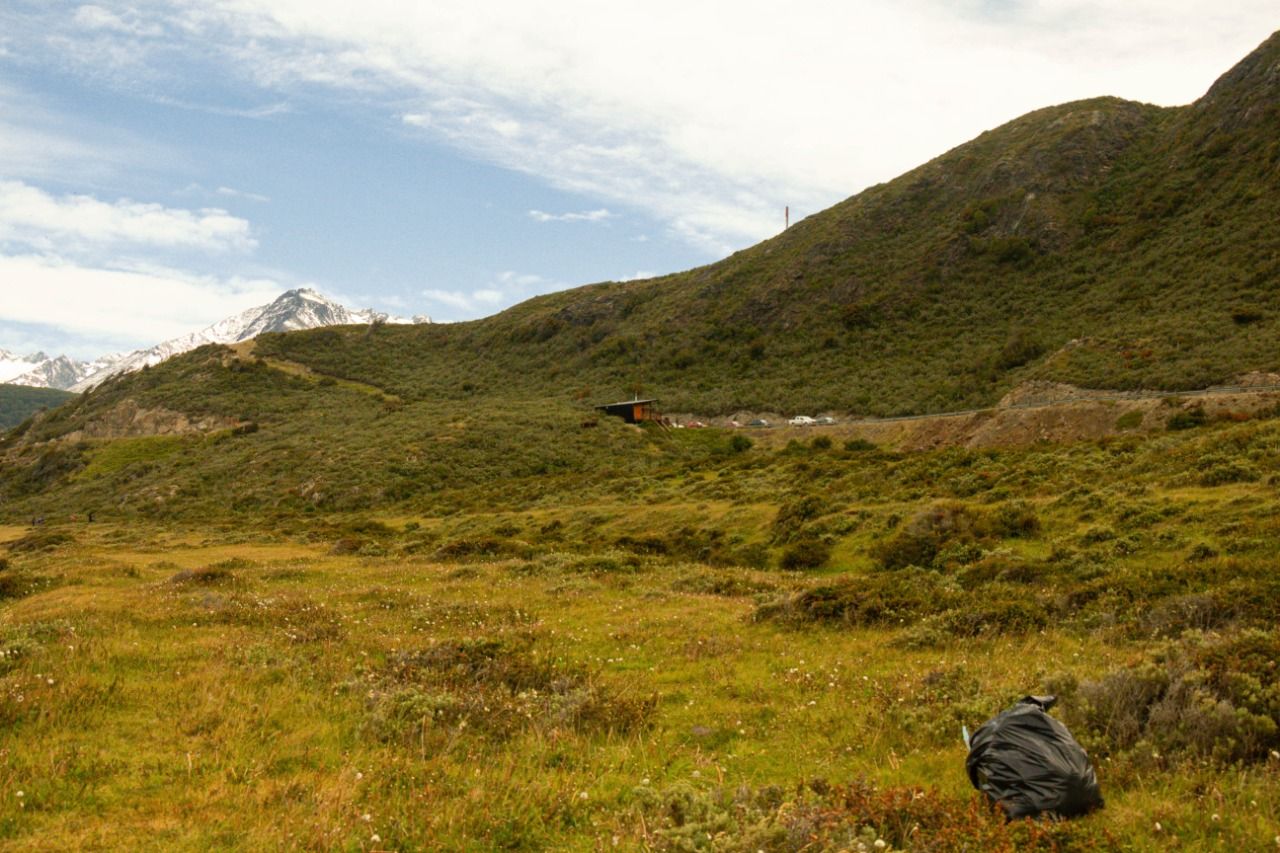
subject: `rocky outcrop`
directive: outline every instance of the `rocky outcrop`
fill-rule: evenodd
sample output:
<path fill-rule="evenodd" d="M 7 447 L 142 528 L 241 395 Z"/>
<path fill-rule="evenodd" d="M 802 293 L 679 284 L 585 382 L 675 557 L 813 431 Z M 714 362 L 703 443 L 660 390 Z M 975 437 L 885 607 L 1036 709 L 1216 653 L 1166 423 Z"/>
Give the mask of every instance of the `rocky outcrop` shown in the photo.
<path fill-rule="evenodd" d="M 86 439 L 113 439 L 144 436 L 202 434 L 224 429 L 231 429 L 243 425 L 236 419 L 218 415 L 194 416 L 162 408 L 144 409 L 135 400 L 125 400 L 86 423 L 81 428 L 63 435 L 57 440 L 73 442 Z"/>

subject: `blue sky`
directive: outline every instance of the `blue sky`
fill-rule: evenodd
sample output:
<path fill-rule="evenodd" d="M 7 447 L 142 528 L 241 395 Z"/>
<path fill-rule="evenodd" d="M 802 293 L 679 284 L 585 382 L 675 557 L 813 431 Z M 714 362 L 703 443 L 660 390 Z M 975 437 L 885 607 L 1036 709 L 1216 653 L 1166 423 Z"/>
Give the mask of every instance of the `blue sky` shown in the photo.
<path fill-rule="evenodd" d="M 779 231 L 785 204 L 798 219 L 885 180 L 1031 108 L 1104 93 L 1164 104 L 1188 103 L 1276 27 L 1273 2 L 1048 0 L 875 0 L 809 3 L 799 10 L 757 0 L 527 3 L 286 0 L 137 0 L 70 4 L 52 0 L 7 0 L 0 8 L 0 348 L 90 355 L 144 346 L 203 326 L 297 286 L 312 286 L 351 305 L 451 321 L 485 316 L 538 293 L 591 282 L 660 274 L 712 261 Z"/>

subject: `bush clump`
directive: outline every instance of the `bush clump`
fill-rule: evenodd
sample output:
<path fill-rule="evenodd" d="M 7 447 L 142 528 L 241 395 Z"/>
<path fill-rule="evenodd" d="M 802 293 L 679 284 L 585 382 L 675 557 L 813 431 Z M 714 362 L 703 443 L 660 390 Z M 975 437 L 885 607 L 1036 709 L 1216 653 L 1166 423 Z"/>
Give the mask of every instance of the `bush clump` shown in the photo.
<path fill-rule="evenodd" d="M 896 569 L 912 566 L 926 567 L 931 565 L 943 544 L 954 539 L 971 538 L 976 524 L 976 518 L 973 512 L 963 504 L 950 502 L 937 504 L 917 513 L 907 524 L 899 526 L 892 536 L 876 544 L 872 549 L 872 555 L 885 569 Z"/>
<path fill-rule="evenodd" d="M 1166 429 L 1170 431 L 1178 431 L 1203 426 L 1207 420 L 1207 416 L 1202 406 L 1195 406 L 1188 409 L 1177 411 L 1166 420 Z"/>
<path fill-rule="evenodd" d="M 65 532 L 56 530 L 37 528 L 17 539 L 9 542 L 6 546 L 10 553 L 36 553 L 50 551 L 76 542 L 74 537 Z"/>
<path fill-rule="evenodd" d="M 974 797 L 949 795 L 930 789 L 906 787 L 881 787 L 863 780 L 837 786 L 817 777 L 788 789 L 777 786 L 701 787 L 683 782 L 658 791 L 641 785 L 632 794 L 652 818 L 654 849 L 664 853 L 702 851 L 718 853 L 795 853 L 818 850 L 871 851 L 922 850 L 946 853 L 965 851 L 1043 851 L 1115 849 L 1116 843 L 1105 827 L 1087 821 L 1047 822 L 1025 821 L 1009 822 Z"/>
<path fill-rule="evenodd" d="M 786 547 L 780 558 L 780 566 L 783 570 L 794 571 L 819 568 L 829 560 L 832 550 L 832 545 L 824 539 L 810 536 L 797 539 Z"/>
<path fill-rule="evenodd" d="M 1121 753 L 1135 748 L 1175 757 L 1180 755 L 1224 763 L 1264 761 L 1280 744 L 1280 631 L 1246 630 L 1230 636 L 1195 633 L 1178 642 L 1166 645 L 1149 659 L 1082 684 L 1066 704 L 1073 729 L 1083 735 L 1098 754 Z"/>
<path fill-rule="evenodd" d="M 786 542 L 797 534 L 805 524 L 821 516 L 826 510 L 826 504 L 823 499 L 816 495 L 804 495 L 792 498 L 782 503 L 773 522 L 773 537 L 775 542 Z"/>
<path fill-rule="evenodd" d="M 656 697 L 625 694 L 602 682 L 595 673 L 536 647 L 532 635 L 518 637 L 457 639 L 396 655 L 370 691 L 370 717 L 366 729 L 379 740 L 390 741 L 407 738 L 417 741 L 430 735 L 469 730 L 487 738 L 506 739 L 527 728 L 545 732 L 560 730 L 623 732 L 646 724 L 656 706 Z"/>
<path fill-rule="evenodd" d="M 767 603 L 758 607 L 754 615 L 755 620 L 773 620 L 787 624 L 832 623 L 858 626 L 912 623 L 925 616 L 945 611 L 959 604 L 963 597 L 962 591 L 951 581 L 938 573 L 919 569 L 908 569 L 900 572 L 872 574 L 844 579 L 834 583 L 817 586 L 781 600 Z"/>
<path fill-rule="evenodd" d="M 1115 429 L 1122 431 L 1134 429 L 1140 426 L 1144 417 L 1143 412 L 1134 410 L 1127 412 L 1119 416 L 1115 423 Z"/>

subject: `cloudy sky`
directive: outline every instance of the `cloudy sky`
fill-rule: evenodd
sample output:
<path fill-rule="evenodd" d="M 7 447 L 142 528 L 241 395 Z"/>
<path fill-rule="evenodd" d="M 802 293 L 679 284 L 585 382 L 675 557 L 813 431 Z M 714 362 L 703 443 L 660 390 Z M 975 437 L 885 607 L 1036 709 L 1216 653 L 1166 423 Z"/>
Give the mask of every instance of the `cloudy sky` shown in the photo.
<path fill-rule="evenodd" d="M 1274 0 L 817 0 L 799 5 L 757 0 L 556 0 L 544 3 L 473 0 L 103 0 L 90 4 L 37 0 L 0 2 L 0 348 L 90 355 L 154 344 L 306 284 L 356 306 L 454 320 L 485 316 L 537 293 L 585 283 L 665 273 L 715 260 L 781 230 L 784 204 L 799 219 L 1034 108 L 1105 93 L 1166 105 L 1189 103 L 1280 25 Z"/>

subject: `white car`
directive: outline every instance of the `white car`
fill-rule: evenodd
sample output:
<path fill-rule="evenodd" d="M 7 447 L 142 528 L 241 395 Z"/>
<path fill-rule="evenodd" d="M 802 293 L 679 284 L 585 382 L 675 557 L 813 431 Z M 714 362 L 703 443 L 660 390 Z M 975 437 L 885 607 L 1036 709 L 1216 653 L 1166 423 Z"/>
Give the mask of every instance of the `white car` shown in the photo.
<path fill-rule="evenodd" d="M 793 426 L 810 426 L 816 423 L 815 419 L 808 416 L 800 415 L 789 419 L 788 423 Z"/>

